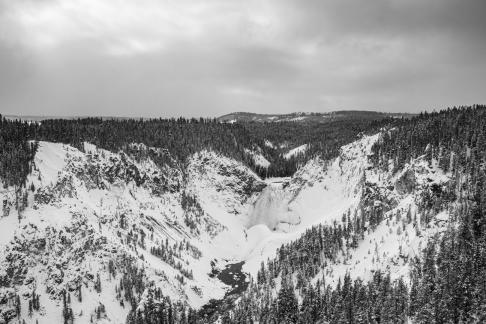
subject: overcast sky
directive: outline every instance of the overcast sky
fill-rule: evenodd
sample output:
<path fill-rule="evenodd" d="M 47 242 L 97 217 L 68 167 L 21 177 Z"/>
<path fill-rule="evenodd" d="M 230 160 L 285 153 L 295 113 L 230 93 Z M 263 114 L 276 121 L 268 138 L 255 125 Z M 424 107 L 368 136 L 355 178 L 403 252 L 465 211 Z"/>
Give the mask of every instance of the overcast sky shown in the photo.
<path fill-rule="evenodd" d="M 52 115 L 157 116 L 215 116 L 235 111 L 282 113 L 297 111 L 328 111 L 346 109 L 413 112 L 462 104 L 486 103 L 486 0 L 264 0 L 258 1 L 226 0 L 0 0 L 0 112 L 6 114 Z"/>

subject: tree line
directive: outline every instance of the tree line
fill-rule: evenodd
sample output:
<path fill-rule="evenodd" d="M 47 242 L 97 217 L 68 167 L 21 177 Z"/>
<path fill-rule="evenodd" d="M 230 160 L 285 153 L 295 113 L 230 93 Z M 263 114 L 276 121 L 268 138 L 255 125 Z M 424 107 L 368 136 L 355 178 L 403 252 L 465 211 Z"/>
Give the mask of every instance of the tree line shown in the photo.
<path fill-rule="evenodd" d="M 0 176 L 5 187 L 12 186 L 26 186 L 25 181 L 32 168 L 33 158 L 37 149 L 37 141 L 48 141 L 69 144 L 82 150 L 84 141 L 113 152 L 123 151 L 129 154 L 136 154 L 132 144 L 144 144 L 149 147 L 166 150 L 169 154 L 152 154 L 155 163 L 161 166 L 174 164 L 174 159 L 183 165 L 188 156 L 204 149 L 212 150 L 242 162 L 251 168 L 262 177 L 289 176 L 294 173 L 299 166 L 318 154 L 328 159 L 337 155 L 341 146 L 355 140 L 359 133 L 375 131 L 395 120 L 384 118 L 372 121 L 356 119 L 336 120 L 325 124 L 288 122 L 276 123 L 222 123 L 214 119 L 177 118 L 167 119 L 111 119 L 93 118 L 67 119 L 50 119 L 39 122 L 31 122 L 7 119 L 0 116 Z M 267 158 L 271 163 L 269 167 L 258 165 L 245 149 L 253 150 Z M 287 159 L 282 155 L 292 148 L 306 143 L 309 149 L 296 156 Z M 265 145 L 268 141 L 275 142 L 274 146 Z"/>

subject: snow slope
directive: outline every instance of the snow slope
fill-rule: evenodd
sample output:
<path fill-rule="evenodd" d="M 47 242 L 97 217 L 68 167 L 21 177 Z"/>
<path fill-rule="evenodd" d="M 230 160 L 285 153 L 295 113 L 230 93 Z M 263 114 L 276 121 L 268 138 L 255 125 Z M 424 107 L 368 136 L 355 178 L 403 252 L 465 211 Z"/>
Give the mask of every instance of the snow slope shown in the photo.
<path fill-rule="evenodd" d="M 14 209 L 5 217 L 0 218 L 0 225 L 2 237 L 0 268 L 0 281 L 6 282 L 22 295 L 36 291 L 41 294 L 43 309 L 34 317 L 25 318 L 29 322 L 49 323 L 58 322 L 61 310 L 49 310 L 60 306 L 60 295 L 63 290 L 76 289 L 80 284 L 85 288 L 83 293 L 92 303 L 85 302 L 85 309 L 75 317 L 83 322 L 90 322 L 86 317 L 94 311 L 93 303 L 102 303 L 107 309 L 107 316 L 116 322 L 122 322 L 128 310 L 122 308 L 115 298 L 115 284 L 108 283 L 119 279 L 103 280 L 103 294 L 97 294 L 94 289 L 94 279 L 96 274 L 107 277 L 106 268 L 110 260 L 115 262 L 122 257 L 132 257 L 137 266 L 145 268 L 148 279 L 152 281 L 174 300 L 182 300 L 194 307 L 199 307 L 213 298 L 221 298 L 228 288 L 218 280 L 207 275 L 211 270 L 210 262 L 216 257 L 207 246 L 209 239 L 224 230 L 224 226 L 205 212 L 197 223 L 198 233 L 187 225 L 186 220 L 198 212 L 181 204 L 183 173 L 177 168 L 159 168 L 148 158 L 143 158 L 138 161 L 122 153 L 116 154 L 86 144 L 83 152 L 67 145 L 41 142 L 35 158 L 35 170 L 26 182 L 36 187 L 35 192 L 29 192 L 29 207 L 19 215 Z M 167 262 L 150 253 L 151 247 L 160 247 L 164 242 L 187 247 L 175 253 L 174 262 Z M 228 163 L 224 167 L 236 166 L 243 176 L 248 170 L 234 162 Z M 4 200 L 14 200 L 13 190 L 2 193 Z M 203 155 L 195 158 L 189 169 L 208 156 Z M 183 274 L 191 272 L 190 278 Z M 219 159 L 215 154 L 210 158 Z M 23 308 L 27 308 L 25 298 Z"/>
<path fill-rule="evenodd" d="M 288 151 L 288 152 L 284 154 L 284 158 L 287 159 L 289 159 L 294 156 L 304 153 L 308 148 L 308 144 L 305 144 L 301 145 Z"/>
<path fill-rule="evenodd" d="M 257 243 L 247 254 L 244 269 L 255 275 L 260 266 L 260 262 L 275 257 L 275 252 L 278 247 L 300 237 L 307 228 L 319 224 L 340 224 L 350 215 L 382 212 L 384 220 L 375 227 L 369 226 L 363 239 L 358 242 L 357 248 L 349 248 L 334 261 L 330 261 L 322 271 L 315 276 L 315 281 L 325 275 L 327 284 L 335 284 L 348 272 L 352 278 L 370 279 L 375 270 L 389 270 L 393 279 L 403 276 L 408 277 L 409 262 L 413 257 L 418 256 L 430 237 L 442 232 L 451 224 L 451 216 L 454 210 L 447 207 L 433 215 L 427 215 L 431 220 L 424 225 L 420 219 L 426 215 L 421 214 L 418 206 L 422 201 L 424 192 L 435 186 L 442 187 L 449 185 L 452 174 L 445 174 L 437 166 L 436 162 L 429 166 L 422 156 L 411 161 L 404 169 L 396 174 L 374 168 L 369 161 L 372 145 L 381 138 L 378 134 L 373 136 L 366 136 L 357 141 L 342 147 L 339 157 L 330 161 L 323 161 L 318 158 L 311 160 L 294 175 L 284 186 L 271 194 L 267 194 L 263 210 L 258 210 L 263 204 L 256 204 L 256 216 L 266 214 L 268 218 L 248 230 L 250 234 Z M 278 194 L 281 205 L 273 203 L 272 196 Z"/>
<path fill-rule="evenodd" d="M 331 161 L 323 161 L 318 158 L 311 160 L 294 175 L 287 183 L 282 185 L 286 188 L 282 190 L 276 189 L 278 193 L 268 194 L 268 200 L 272 200 L 271 195 L 279 195 L 279 203 L 271 203 L 265 202 L 268 207 L 257 203 L 252 216 L 258 218 L 263 214 L 267 215 L 266 225 L 271 222 L 270 230 L 276 229 L 262 236 L 261 225 L 248 231 L 255 235 L 262 238 L 255 247 L 251 249 L 246 257 L 247 264 L 243 268 L 253 274 L 258 271 L 261 261 L 265 261 L 269 257 L 273 257 L 277 248 L 285 243 L 297 239 L 308 227 L 321 223 L 331 224 L 334 220 L 340 220 L 344 212 L 351 208 L 356 208 L 360 201 L 362 179 L 365 170 L 368 166 L 367 157 L 372 145 L 377 140 L 378 135 L 363 138 L 363 139 L 343 147 L 339 157 Z M 269 188 L 278 188 L 278 186 L 273 186 Z"/>

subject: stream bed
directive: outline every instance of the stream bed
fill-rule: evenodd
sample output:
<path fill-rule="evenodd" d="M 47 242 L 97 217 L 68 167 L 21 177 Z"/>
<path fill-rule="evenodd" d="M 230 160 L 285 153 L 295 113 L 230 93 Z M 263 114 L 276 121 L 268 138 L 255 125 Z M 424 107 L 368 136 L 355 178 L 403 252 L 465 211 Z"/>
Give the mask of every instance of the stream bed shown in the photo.
<path fill-rule="evenodd" d="M 231 287 L 225 294 L 224 298 L 218 300 L 212 299 L 199 310 L 199 316 L 208 319 L 215 317 L 220 312 L 232 306 L 234 302 L 239 296 L 243 292 L 248 288 L 249 282 L 248 275 L 242 271 L 243 261 L 237 263 L 227 264 L 224 269 L 220 270 L 213 268 L 212 272 L 208 275 L 212 277 L 216 277 L 225 284 Z"/>

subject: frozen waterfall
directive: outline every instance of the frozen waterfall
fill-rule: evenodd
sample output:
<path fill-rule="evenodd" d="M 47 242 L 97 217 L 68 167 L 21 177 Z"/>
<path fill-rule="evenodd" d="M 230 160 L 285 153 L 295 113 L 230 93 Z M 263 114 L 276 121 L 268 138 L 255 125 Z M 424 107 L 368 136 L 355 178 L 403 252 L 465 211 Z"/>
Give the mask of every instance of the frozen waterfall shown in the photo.
<path fill-rule="evenodd" d="M 268 185 L 262 192 L 255 203 L 251 215 L 249 219 L 248 228 L 250 228 L 256 225 L 263 224 L 267 226 L 272 231 L 287 231 L 289 226 L 298 224 L 300 221 L 299 217 L 289 207 L 289 193 L 284 190 L 284 182 L 275 180 L 274 182 L 270 180 Z"/>

